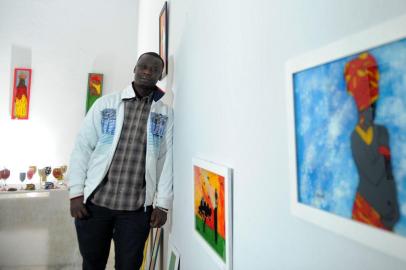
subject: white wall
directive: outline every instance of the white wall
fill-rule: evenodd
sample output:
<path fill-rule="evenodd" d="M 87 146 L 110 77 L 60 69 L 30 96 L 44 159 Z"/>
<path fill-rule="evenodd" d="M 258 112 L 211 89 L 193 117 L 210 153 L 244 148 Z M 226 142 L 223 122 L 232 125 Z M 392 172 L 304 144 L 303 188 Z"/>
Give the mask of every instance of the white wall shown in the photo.
<path fill-rule="evenodd" d="M 173 66 L 169 71 L 173 81 L 168 87 L 174 92 L 175 122 L 174 152 L 175 168 L 175 197 L 171 232 L 173 240 L 181 254 L 181 270 L 208 270 L 219 269 L 201 247 L 193 234 L 193 179 L 191 165 L 191 157 L 199 157 L 234 167 L 234 270 L 254 269 L 258 270 L 279 269 L 369 269 L 405 269 L 406 263 L 366 247 L 293 217 L 289 211 L 288 159 L 284 65 L 287 59 L 363 30 L 406 12 L 406 2 L 401 0 L 277 1 L 256 0 L 246 1 L 215 1 L 178 0 L 170 2 L 170 18 L 169 55 Z M 147 39 L 153 44 L 157 42 L 158 30 L 157 25 L 151 24 L 139 38 L 143 43 Z M 139 12 L 149 12 L 145 23 L 157 20 L 156 8 L 142 7 Z M 158 5 L 157 1 L 150 1 L 150 5 Z"/>
<path fill-rule="evenodd" d="M 85 1 L 43 0 L 0 0 L 0 168 L 5 166 L 12 169 L 12 178 L 18 179 L 18 173 L 27 169 L 28 165 L 47 166 L 45 165 L 58 166 L 68 162 L 74 140 L 84 116 L 88 73 L 93 72 L 104 73 L 104 93 L 121 90 L 132 80 L 132 72 L 137 56 L 137 28 L 138 0 L 105 1 L 89 0 Z M 28 121 L 10 119 L 12 91 L 12 71 L 14 67 L 24 65 L 33 68 L 30 111 L 30 117 Z"/>

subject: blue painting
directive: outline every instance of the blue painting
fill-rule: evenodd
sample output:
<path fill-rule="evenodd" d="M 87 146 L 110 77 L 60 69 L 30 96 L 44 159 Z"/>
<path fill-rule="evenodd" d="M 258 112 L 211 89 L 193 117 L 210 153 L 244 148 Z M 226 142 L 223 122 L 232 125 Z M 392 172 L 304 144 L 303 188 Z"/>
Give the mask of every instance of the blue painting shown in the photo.
<path fill-rule="evenodd" d="M 298 72 L 293 75 L 298 186 L 298 199 L 300 203 L 359 222 L 400 235 L 406 236 L 406 39 L 403 39 Z"/>

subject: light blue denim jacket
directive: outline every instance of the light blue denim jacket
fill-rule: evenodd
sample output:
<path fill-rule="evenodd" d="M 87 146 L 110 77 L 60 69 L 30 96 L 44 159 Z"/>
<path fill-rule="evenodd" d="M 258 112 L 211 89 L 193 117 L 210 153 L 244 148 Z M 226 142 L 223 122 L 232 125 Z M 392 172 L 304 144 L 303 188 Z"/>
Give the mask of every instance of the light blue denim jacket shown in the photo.
<path fill-rule="evenodd" d="M 124 106 L 123 99 L 133 98 L 135 94 L 131 84 L 122 91 L 104 96 L 96 101 L 88 112 L 77 137 L 71 157 L 67 176 L 70 198 L 74 198 L 83 195 L 85 203 L 89 196 L 101 182 L 107 173 L 109 168 L 119 140 L 124 118 Z M 154 205 L 168 209 L 172 208 L 173 190 L 172 186 L 173 176 L 172 138 L 173 130 L 173 110 L 160 100 L 164 93 L 157 88 L 154 94 L 147 125 L 147 141 L 145 178 L 146 182 L 146 196 L 144 206 Z"/>

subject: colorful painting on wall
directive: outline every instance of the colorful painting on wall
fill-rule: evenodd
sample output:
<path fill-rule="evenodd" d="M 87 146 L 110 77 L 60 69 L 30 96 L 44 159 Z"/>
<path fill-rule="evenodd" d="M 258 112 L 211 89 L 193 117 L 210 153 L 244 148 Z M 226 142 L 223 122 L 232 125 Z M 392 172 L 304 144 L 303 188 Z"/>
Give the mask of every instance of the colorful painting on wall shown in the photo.
<path fill-rule="evenodd" d="M 163 60 L 164 62 L 164 67 L 161 78 L 162 80 L 168 73 L 168 15 L 167 2 L 165 2 L 159 16 L 159 54 Z"/>
<path fill-rule="evenodd" d="M 230 201 L 231 197 L 230 191 L 231 179 L 231 170 L 225 167 L 204 161 L 195 159 L 193 164 L 194 182 L 194 207 L 195 231 L 209 248 L 211 254 L 215 254 L 214 257 L 224 265 L 231 265 L 231 205 Z"/>
<path fill-rule="evenodd" d="M 29 117 L 30 94 L 31 82 L 31 76 L 32 70 L 25 68 L 15 68 L 14 73 L 14 84 L 13 91 L 12 106 L 12 110 L 11 119 L 28 119 Z"/>
<path fill-rule="evenodd" d="M 89 73 L 88 78 L 88 87 L 87 94 L 86 109 L 86 113 L 90 109 L 94 102 L 102 95 L 103 83 L 103 74 L 93 73 Z"/>
<path fill-rule="evenodd" d="M 295 145 L 294 153 L 296 168 L 292 183 L 295 188 L 293 198 L 294 211 L 305 218 L 311 219 L 326 220 L 322 226 L 331 228 L 340 223 L 343 218 L 352 223 L 343 223 L 348 231 L 354 226 L 353 230 L 359 234 L 353 236 L 361 242 L 380 248 L 383 244 L 369 242 L 376 237 L 373 233 L 390 234 L 392 248 L 389 252 L 396 254 L 394 240 L 404 249 L 406 245 L 406 113 L 406 30 L 403 36 L 392 37 L 358 48 L 338 57 L 330 56 L 345 51 L 341 44 L 358 44 L 353 40 L 339 43 L 295 59 L 288 64 L 292 97 L 294 141 L 290 144 Z M 380 28 L 371 32 L 369 36 L 362 35 L 354 40 L 365 42 L 375 36 L 385 36 Z M 360 239 L 364 226 L 371 235 Z M 394 24 L 389 32 L 401 29 L 401 24 Z M 336 222 L 332 222 L 331 216 L 339 217 Z M 320 211 L 330 215 L 317 216 Z"/>

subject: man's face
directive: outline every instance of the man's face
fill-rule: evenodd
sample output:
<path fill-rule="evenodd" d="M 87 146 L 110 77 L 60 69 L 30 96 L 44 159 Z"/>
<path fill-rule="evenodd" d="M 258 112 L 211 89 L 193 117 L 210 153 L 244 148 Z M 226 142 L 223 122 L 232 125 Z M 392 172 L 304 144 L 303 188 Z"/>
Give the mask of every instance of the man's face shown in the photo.
<path fill-rule="evenodd" d="M 134 70 L 134 80 L 135 84 L 146 87 L 151 87 L 155 86 L 161 75 L 163 69 L 161 60 L 156 57 L 151 55 L 145 54 L 138 61 Z"/>

